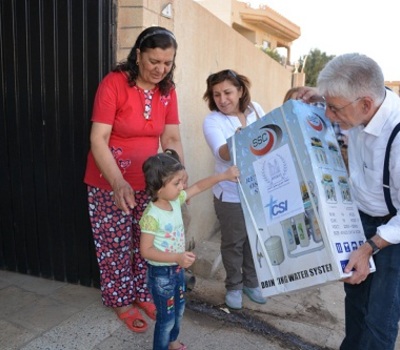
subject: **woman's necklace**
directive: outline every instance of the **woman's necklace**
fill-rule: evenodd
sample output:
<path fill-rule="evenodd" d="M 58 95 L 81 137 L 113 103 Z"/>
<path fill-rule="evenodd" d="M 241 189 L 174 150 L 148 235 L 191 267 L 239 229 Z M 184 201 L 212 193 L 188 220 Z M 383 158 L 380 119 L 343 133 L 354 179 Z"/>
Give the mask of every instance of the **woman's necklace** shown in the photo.
<path fill-rule="evenodd" d="M 234 130 L 238 130 L 241 129 L 246 126 L 246 116 L 243 112 L 242 114 L 244 117 L 244 121 L 245 125 L 243 125 L 240 119 L 240 113 L 242 112 L 240 112 L 236 114 L 226 115 L 231 125 Z M 233 122 L 232 117 L 236 117 L 239 125 L 234 125 L 237 124 Z"/>
<path fill-rule="evenodd" d="M 141 103 L 143 112 L 143 116 L 146 121 L 151 120 L 152 100 L 154 92 L 154 89 L 150 90 L 145 90 L 140 88 L 135 85 L 136 91 L 137 91 L 139 95 L 139 99 Z"/>
<path fill-rule="evenodd" d="M 247 124 L 246 117 L 245 113 L 241 112 L 240 112 L 236 114 L 236 116 L 238 119 L 241 125 L 241 127 L 245 127 Z M 241 118 L 242 116 L 242 120 Z"/>

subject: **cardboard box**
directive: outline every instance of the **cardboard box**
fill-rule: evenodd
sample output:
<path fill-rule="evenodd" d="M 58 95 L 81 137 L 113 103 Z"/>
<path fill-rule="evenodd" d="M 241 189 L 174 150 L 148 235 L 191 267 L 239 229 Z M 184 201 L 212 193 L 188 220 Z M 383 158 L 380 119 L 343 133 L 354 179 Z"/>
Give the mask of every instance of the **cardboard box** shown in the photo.
<path fill-rule="evenodd" d="M 351 252 L 356 249 L 366 241 L 357 207 L 353 201 L 346 168 L 331 123 L 325 116 L 324 109 L 298 101 L 290 100 L 280 107 L 243 129 L 228 140 L 232 159 L 241 171 L 239 190 L 246 221 L 246 225 L 259 281 L 264 297 L 303 289 L 335 281 L 349 276 L 342 271 L 347 263 Z M 374 260 L 370 258 L 371 272 L 375 271 Z"/>

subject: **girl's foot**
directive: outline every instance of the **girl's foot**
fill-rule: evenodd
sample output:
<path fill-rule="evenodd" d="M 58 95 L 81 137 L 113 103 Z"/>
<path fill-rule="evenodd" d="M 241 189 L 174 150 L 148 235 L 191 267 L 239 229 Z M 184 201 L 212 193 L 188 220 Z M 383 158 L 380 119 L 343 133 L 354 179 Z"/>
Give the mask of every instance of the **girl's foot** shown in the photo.
<path fill-rule="evenodd" d="M 178 341 L 173 341 L 175 342 L 170 342 L 169 346 L 169 350 L 187 350 L 187 346 L 182 343 Z"/>

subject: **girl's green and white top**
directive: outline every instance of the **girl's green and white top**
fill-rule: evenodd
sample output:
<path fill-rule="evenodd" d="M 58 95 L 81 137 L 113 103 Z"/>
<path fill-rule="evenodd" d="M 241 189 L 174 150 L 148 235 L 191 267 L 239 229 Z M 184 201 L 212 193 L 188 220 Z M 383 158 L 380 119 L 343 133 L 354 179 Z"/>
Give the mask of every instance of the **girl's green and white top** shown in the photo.
<path fill-rule="evenodd" d="M 170 201 L 172 207 L 171 211 L 164 210 L 159 208 L 152 202 L 149 203 L 142 216 L 139 223 L 143 233 L 154 235 L 154 247 L 164 252 L 177 253 L 183 253 L 185 250 L 185 234 L 181 206 L 185 203 L 187 196 L 186 192 L 182 190 L 178 198 L 174 201 Z M 157 266 L 169 266 L 174 264 L 148 260 L 147 261 L 151 264 Z"/>

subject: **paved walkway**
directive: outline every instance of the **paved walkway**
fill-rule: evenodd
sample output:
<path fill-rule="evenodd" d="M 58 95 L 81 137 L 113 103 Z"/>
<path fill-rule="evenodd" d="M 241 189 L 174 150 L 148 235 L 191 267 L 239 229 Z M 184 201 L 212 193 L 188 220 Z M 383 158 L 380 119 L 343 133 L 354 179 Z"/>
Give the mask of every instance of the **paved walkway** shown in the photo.
<path fill-rule="evenodd" d="M 245 296 L 243 310 L 228 314 L 224 310 L 224 287 L 221 281 L 197 278 L 196 288 L 188 294 L 188 302 L 180 338 L 191 350 L 224 349 L 234 350 L 239 349 L 253 350 L 262 349 L 276 350 L 301 349 L 307 350 L 326 349 L 338 349 L 344 330 L 342 283 L 336 283 L 302 292 L 269 298 L 267 304 L 262 306 L 252 303 Z M 151 349 L 154 323 L 148 319 L 150 326 L 145 334 L 137 334 L 130 331 L 120 322 L 112 311 L 102 305 L 99 290 L 0 270 L 0 350 L 116 350 Z M 396 349 L 400 350 L 400 344 Z"/>
<path fill-rule="evenodd" d="M 112 311 L 102 306 L 100 298 L 100 293 L 97 289 L 63 283 L 0 270 L 0 350 L 19 350 L 56 350 L 60 349 L 69 350 L 111 350 L 151 349 L 154 323 L 149 319 L 150 329 L 144 334 L 137 334 L 130 331 L 120 322 Z M 287 347 L 269 341 L 265 336 L 247 331 L 241 327 L 236 327 L 229 323 L 201 312 L 202 303 L 194 303 L 194 310 L 186 309 L 181 335 L 181 339 L 193 350 L 198 349 L 243 349 L 254 350 L 267 348 L 273 350 L 287 349 Z"/>

